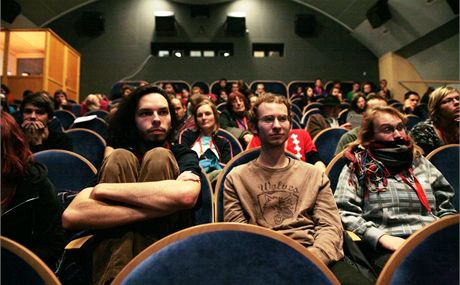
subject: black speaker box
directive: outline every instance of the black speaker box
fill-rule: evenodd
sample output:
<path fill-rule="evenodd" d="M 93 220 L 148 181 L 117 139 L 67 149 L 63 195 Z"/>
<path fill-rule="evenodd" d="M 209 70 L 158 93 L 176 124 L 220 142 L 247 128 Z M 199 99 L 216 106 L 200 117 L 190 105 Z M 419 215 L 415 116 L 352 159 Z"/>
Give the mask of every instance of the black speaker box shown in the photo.
<path fill-rule="evenodd" d="M 170 33 L 175 32 L 175 16 L 173 15 L 169 16 L 156 16 L 155 19 L 155 30 L 156 32 L 165 33 Z"/>
<path fill-rule="evenodd" d="M 22 9 L 20 5 L 20 4 L 13 0 L 2 0 L 1 3 L 1 19 L 9 23 L 13 23 L 16 17 L 21 13 Z"/>
<path fill-rule="evenodd" d="M 229 35 L 242 36 L 245 34 L 246 30 L 245 17 L 235 17 L 227 16 L 226 27 L 226 33 Z"/>
<path fill-rule="evenodd" d="M 315 34 L 316 28 L 316 18 L 314 14 L 300 14 L 296 16 L 295 25 L 295 30 L 296 34 L 302 37 L 307 37 L 312 36 Z"/>
<path fill-rule="evenodd" d="M 88 36 L 98 36 L 102 34 L 105 30 L 105 19 L 102 12 L 83 12 L 79 18 L 76 23 L 76 29 L 78 34 Z"/>
<path fill-rule="evenodd" d="M 371 25 L 374 29 L 379 27 L 385 23 L 387 21 L 391 19 L 391 14 L 388 5 L 388 0 L 380 0 L 370 8 L 368 10 L 366 14 L 368 20 Z"/>

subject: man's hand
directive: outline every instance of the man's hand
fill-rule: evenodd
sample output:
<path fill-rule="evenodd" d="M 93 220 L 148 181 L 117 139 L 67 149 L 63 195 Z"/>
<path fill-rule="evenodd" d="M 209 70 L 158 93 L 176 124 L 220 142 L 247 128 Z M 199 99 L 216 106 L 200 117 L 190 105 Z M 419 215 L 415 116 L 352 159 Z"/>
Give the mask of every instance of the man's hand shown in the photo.
<path fill-rule="evenodd" d="M 42 144 L 44 140 L 48 137 L 49 132 L 45 125 L 41 121 L 25 120 L 21 125 L 22 128 L 25 134 L 30 145 L 38 145 Z"/>
<path fill-rule="evenodd" d="M 187 181 L 200 182 L 200 180 L 199 176 L 195 174 L 190 171 L 184 171 L 186 172 L 182 172 L 176 179 L 176 180 L 181 181 Z"/>
<path fill-rule="evenodd" d="M 390 235 L 385 235 L 381 236 L 379 240 L 378 240 L 382 247 L 383 247 L 391 251 L 394 251 L 398 249 L 405 241 L 405 239 L 399 237 L 395 237 Z"/>

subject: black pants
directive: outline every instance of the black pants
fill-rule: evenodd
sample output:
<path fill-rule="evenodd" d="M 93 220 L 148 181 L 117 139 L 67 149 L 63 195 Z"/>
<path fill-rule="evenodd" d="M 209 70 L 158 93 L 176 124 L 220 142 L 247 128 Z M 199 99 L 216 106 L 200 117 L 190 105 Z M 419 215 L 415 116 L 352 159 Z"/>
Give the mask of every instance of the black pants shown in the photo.
<path fill-rule="evenodd" d="M 334 274 L 342 285 L 366 285 L 375 284 L 375 279 L 371 279 L 372 277 L 367 276 L 360 271 L 352 261 L 346 257 L 345 258 L 335 263 L 329 267 Z"/>

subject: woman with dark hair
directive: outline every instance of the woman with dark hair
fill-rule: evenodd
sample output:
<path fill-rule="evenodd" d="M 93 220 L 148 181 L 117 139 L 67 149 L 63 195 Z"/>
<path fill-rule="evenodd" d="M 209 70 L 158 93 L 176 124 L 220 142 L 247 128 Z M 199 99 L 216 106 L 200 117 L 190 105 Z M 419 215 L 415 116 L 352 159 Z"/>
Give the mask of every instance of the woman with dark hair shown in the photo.
<path fill-rule="evenodd" d="M 219 124 L 218 120 L 219 116 L 216 106 L 210 100 L 204 100 L 196 106 L 193 113 L 196 129 L 187 129 L 183 131 L 180 137 L 180 142 L 196 152 L 200 160 L 200 164 L 207 173 L 211 173 L 218 174 L 218 173 L 232 157 L 232 154 L 230 142 L 224 137 L 217 135 Z M 209 180 L 213 181 L 218 175 L 211 175 Z"/>
<path fill-rule="evenodd" d="M 430 94 L 428 105 L 429 119 L 414 126 L 411 130 L 410 134 L 418 146 L 420 146 L 424 151 L 426 155 L 436 148 L 446 144 L 458 144 L 459 142 L 460 103 L 459 100 L 460 94 L 458 90 L 452 87 L 439 87 Z"/>
<path fill-rule="evenodd" d="M 376 272 L 380 272 L 388 259 L 404 242 L 407 238 L 418 230 L 441 217 L 457 213 L 452 203 L 454 191 L 442 174 L 425 158 L 418 152 L 406 131 L 404 115 L 394 108 L 386 107 L 376 107 L 366 112 L 357 141 L 345 150 L 344 155 L 349 162 L 342 170 L 334 196 L 346 229 L 355 233 L 362 239 L 362 248 Z"/>
<path fill-rule="evenodd" d="M 66 92 L 62 90 L 57 90 L 54 94 L 54 109 L 56 110 L 60 110 L 64 109 L 71 110 L 71 108 L 67 108 L 68 103 L 69 104 Z"/>
<path fill-rule="evenodd" d="M 236 91 L 230 94 L 227 103 L 227 107 L 220 115 L 219 121 L 221 128 L 228 130 L 233 135 L 241 142 L 244 147 L 250 142 L 253 136 L 250 132 L 248 128 L 247 116 L 247 112 L 249 108 L 249 103 L 247 97 L 240 92 Z"/>
<path fill-rule="evenodd" d="M 348 111 L 346 122 L 349 122 L 353 128 L 361 125 L 362 115 L 366 108 L 366 99 L 364 95 L 360 93 L 359 93 L 355 95 L 354 95 L 352 99 L 350 107 L 352 109 Z"/>
<path fill-rule="evenodd" d="M 12 116 L 2 110 L 0 119 L 2 145 L 1 156 L 2 160 L 1 171 L 1 216 L 2 235 L 18 242 L 26 247 L 36 254 L 53 270 L 64 249 L 64 233 L 61 226 L 61 211 L 53 185 L 48 179 L 46 167 L 34 161 L 24 134 Z"/>

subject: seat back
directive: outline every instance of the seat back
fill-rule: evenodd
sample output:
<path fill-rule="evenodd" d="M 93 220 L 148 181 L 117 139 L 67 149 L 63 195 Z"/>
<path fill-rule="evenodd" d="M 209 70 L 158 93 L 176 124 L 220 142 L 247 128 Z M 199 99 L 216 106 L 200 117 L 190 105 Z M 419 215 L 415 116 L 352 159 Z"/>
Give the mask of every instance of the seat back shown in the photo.
<path fill-rule="evenodd" d="M 200 175 L 201 189 L 200 196 L 194 208 L 193 214 L 194 218 L 194 224 L 197 225 L 201 224 L 212 223 L 214 219 L 212 188 L 211 183 L 203 169 L 201 169 Z"/>
<path fill-rule="evenodd" d="M 79 191 L 87 187 L 92 186 L 95 184 L 97 177 L 97 170 L 88 160 L 80 155 L 70 151 L 53 149 L 54 150 L 47 150 L 38 152 L 34 154 L 35 159 L 46 166 L 48 170 L 48 177 L 55 187 L 57 192 L 74 191 Z"/>
<path fill-rule="evenodd" d="M 309 87 L 314 87 L 314 81 L 290 81 L 287 86 L 289 97 L 292 97 L 292 94 L 297 91 L 296 90 L 298 86 L 302 87 L 303 92 L 307 93 L 306 92 L 306 88 Z"/>
<path fill-rule="evenodd" d="M 100 109 L 98 110 L 93 110 L 88 112 L 83 116 L 87 116 L 96 115 L 97 117 L 102 119 L 105 120 L 106 118 L 109 113 L 110 112 Z"/>
<path fill-rule="evenodd" d="M 409 237 L 405 242 L 391 257 L 387 262 L 379 276 L 376 284 L 459 284 L 459 215 L 452 215 L 431 223 Z"/>
<path fill-rule="evenodd" d="M 1 252 L 1 256 L 2 260 L 1 265 L 1 284 L 11 285 L 20 284 L 25 284 L 32 285 L 39 284 L 56 285 L 61 284 L 57 277 L 55 275 L 40 258 L 27 248 L 16 242 L 3 236 L 0 236 Z"/>
<path fill-rule="evenodd" d="M 338 115 L 338 120 L 340 124 L 342 124 L 346 123 L 348 114 L 349 113 L 349 109 L 347 107 L 346 109 L 342 109 Z"/>
<path fill-rule="evenodd" d="M 76 116 L 71 112 L 67 110 L 58 110 L 54 111 L 53 115 L 58 118 L 61 123 L 64 130 L 67 130 L 73 123 L 76 118 Z"/>
<path fill-rule="evenodd" d="M 198 226 L 186 229 L 166 237 L 155 243 L 135 257 L 117 276 L 112 284 L 213 284 L 326 284 L 340 284 L 326 265 L 304 247 L 292 239 L 274 231 L 253 225 L 229 223 L 219 223 Z"/>
<path fill-rule="evenodd" d="M 448 144 L 450 145 L 445 145 L 438 148 L 429 153 L 426 157 L 443 175 L 455 191 L 455 195 L 453 199 L 453 203 L 456 210 L 459 211 L 459 173 L 460 169 L 459 166 L 459 162 L 460 144 Z"/>
<path fill-rule="evenodd" d="M 89 129 L 94 131 L 107 140 L 108 136 L 108 123 L 104 120 L 94 115 L 92 116 L 86 116 L 78 118 L 70 127 L 70 129 L 77 128 L 82 128 Z"/>
<path fill-rule="evenodd" d="M 217 130 L 217 135 L 224 137 L 230 142 L 231 146 L 232 157 L 242 152 L 243 150 L 243 148 L 241 144 L 236 137 L 226 130 L 219 128 L 218 132 Z"/>
<path fill-rule="evenodd" d="M 303 128 L 305 128 L 307 124 L 309 117 L 314 114 L 319 114 L 321 113 L 320 109 L 316 108 L 312 108 L 305 112 L 301 118 L 300 123 Z"/>
<path fill-rule="evenodd" d="M 250 83 L 250 88 L 254 93 L 256 89 L 258 83 L 264 84 L 264 88 L 266 92 L 270 92 L 275 94 L 282 95 L 287 97 L 288 93 L 287 92 L 287 88 L 284 82 L 277 80 L 258 80 Z"/>
<path fill-rule="evenodd" d="M 71 137 L 73 144 L 73 152 L 81 155 L 91 162 L 95 167 L 99 170 L 102 165 L 103 160 L 106 147 L 106 143 L 103 137 L 102 137 L 97 133 L 93 131 L 88 129 L 78 128 L 74 128 L 66 131 L 67 134 Z"/>
<path fill-rule="evenodd" d="M 313 142 L 317 149 L 321 160 L 326 164 L 327 166 L 334 156 L 337 145 L 342 135 L 348 131 L 342 128 L 328 128 L 321 131 L 313 138 Z"/>
<path fill-rule="evenodd" d="M 347 163 L 347 159 L 343 156 L 343 151 L 334 156 L 334 157 L 328 164 L 326 169 L 326 173 L 330 181 L 330 184 L 332 192 L 334 193 L 336 189 L 338 182 L 340 174 L 343 168 Z"/>
<path fill-rule="evenodd" d="M 210 92 L 210 88 L 208 84 L 209 83 L 207 83 L 203 81 L 197 81 L 192 84 L 192 89 L 195 85 L 196 86 L 200 87 L 203 92 L 203 94 L 208 94 Z"/>
<path fill-rule="evenodd" d="M 216 107 L 219 112 L 220 112 L 224 111 L 227 107 L 227 102 L 223 102 L 219 104 L 216 106 Z"/>
<path fill-rule="evenodd" d="M 417 123 L 418 123 L 422 121 L 422 119 L 421 118 L 417 116 L 412 114 L 407 114 L 409 115 L 406 115 L 407 122 L 406 123 L 406 127 L 409 132 Z"/>

